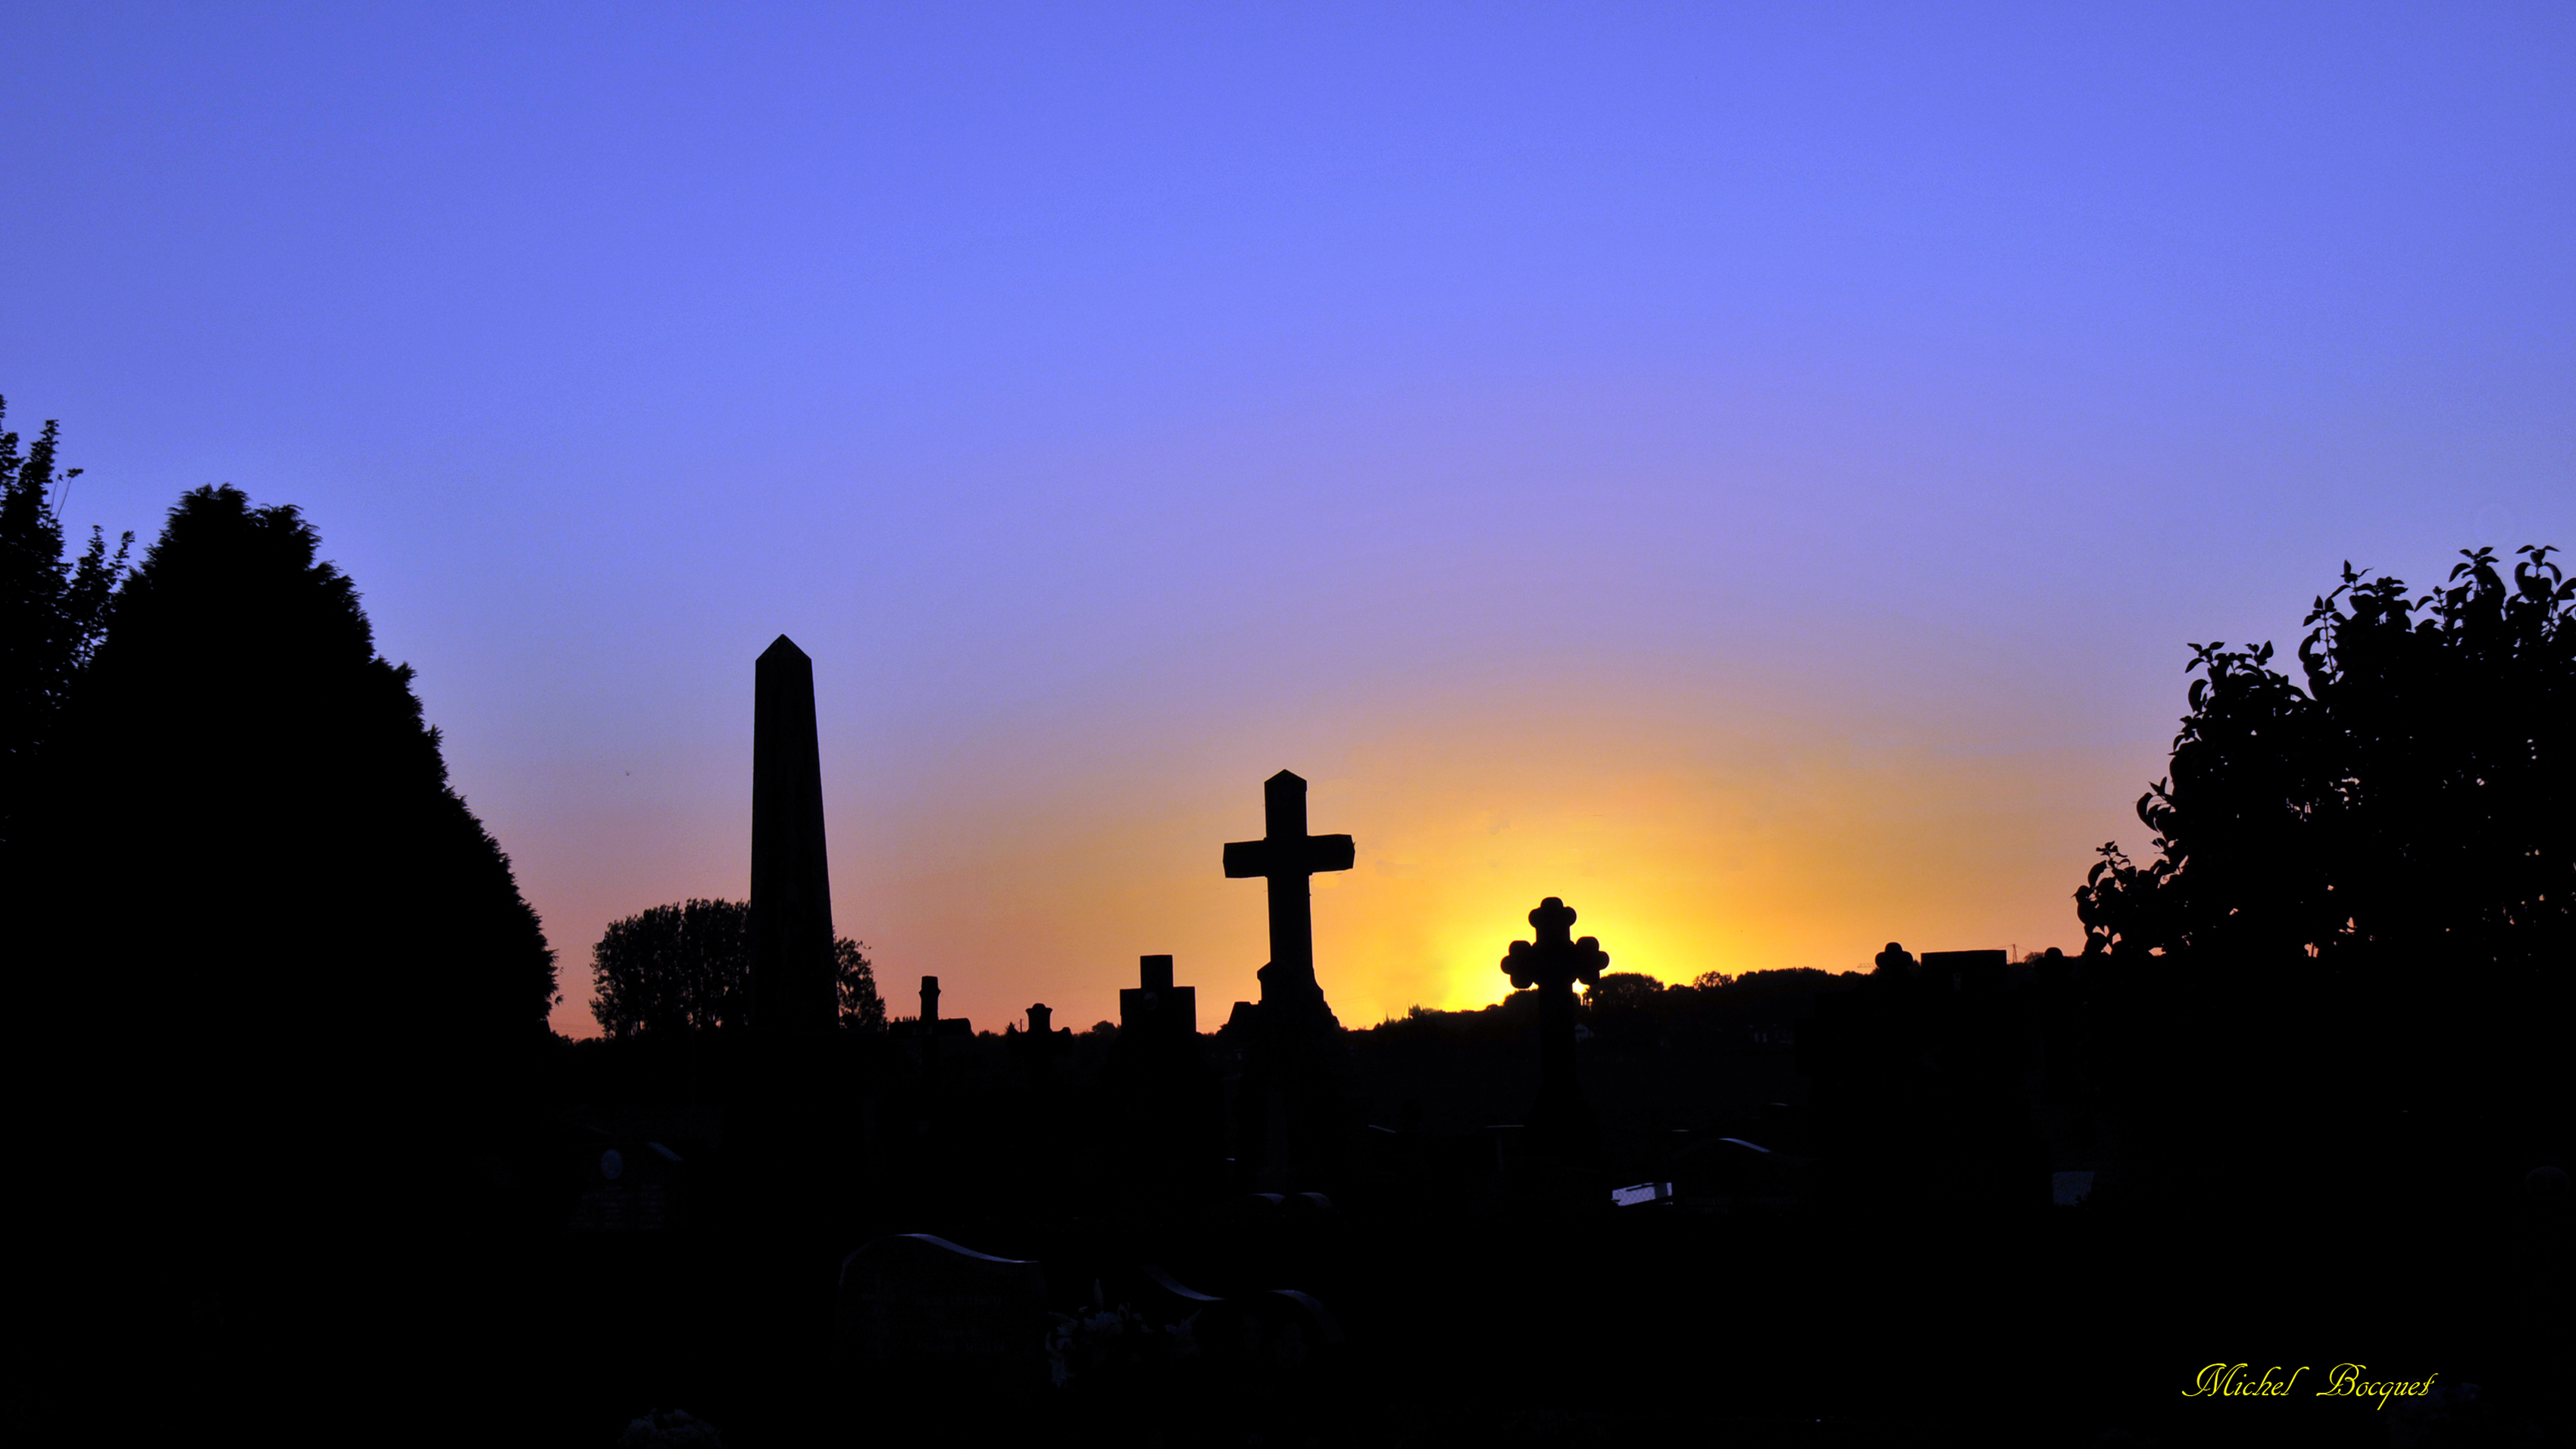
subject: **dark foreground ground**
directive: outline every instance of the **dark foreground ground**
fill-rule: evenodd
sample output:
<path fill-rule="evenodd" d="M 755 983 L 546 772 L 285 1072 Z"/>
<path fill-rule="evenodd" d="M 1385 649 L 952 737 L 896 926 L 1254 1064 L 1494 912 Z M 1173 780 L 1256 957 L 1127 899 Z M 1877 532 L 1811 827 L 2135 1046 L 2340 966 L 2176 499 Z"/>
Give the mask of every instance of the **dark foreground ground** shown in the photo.
<path fill-rule="evenodd" d="M 1249 1375 L 1189 1357 L 1096 1365 L 1063 1388 L 1011 1373 L 872 1373 L 833 1341 L 828 1253 L 814 1256 L 798 1294 L 765 1290 L 797 1265 L 703 1241 L 595 1240 L 563 1254 L 480 1314 L 446 1318 L 427 1354 L 443 1393 L 373 1409 L 372 1422 L 458 1415 L 502 1440 L 608 1446 L 646 1410 L 680 1408 L 721 1428 L 726 1444 L 1006 1443 L 1491 1445 L 1680 1442 L 1762 1445 L 2541 1444 L 2570 1442 L 2567 1224 L 2562 1220 L 2450 1222 L 2155 1224 L 2076 1209 L 2010 1225 L 1728 1217 L 1655 1209 L 1571 1216 L 1354 1213 L 1331 1243 L 1253 1245 L 1219 1227 L 1166 1247 L 1171 1276 L 1216 1296 L 1299 1282 L 1329 1307 L 1347 1341 L 1315 1345 L 1293 1371 Z M 1069 1232 L 1021 1242 L 968 1223 L 951 1229 L 961 1241 L 1045 1262 L 1052 1307 L 1069 1314 L 1147 1296 L 1122 1245 Z M 2187 1397 L 2206 1364 L 2306 1370 L 2287 1397 Z M 2346 1362 L 2375 1380 L 2434 1378 L 2444 1397 L 2378 1403 L 2315 1395 Z M 274 1383 L 274 1368 L 201 1345 L 200 1382 Z"/>
<path fill-rule="evenodd" d="M 2565 1200 L 2516 1191 L 2382 1192 L 2380 1174 L 2297 1172 L 2213 1210 L 2124 1202 L 1966 1210 L 1920 1181 L 1789 1174 L 1662 1206 L 1612 1208 L 1607 1188 L 1653 1174 L 1719 1133 L 1794 1132 L 1798 1072 L 1772 1032 L 1750 1030 L 1723 1049 L 1594 1053 L 1584 1068 L 1605 1102 L 1606 1162 L 1584 1174 L 1554 1170 L 1476 1127 L 1527 1080 L 1516 1049 L 1434 1044 L 1354 1053 L 1353 1149 L 1323 1211 L 1252 1200 L 1224 1172 L 1143 1180 L 1117 1146 L 1095 1043 L 1076 1042 L 1045 1090 L 1032 1090 L 993 1038 L 961 1045 L 931 1094 L 893 1058 L 814 1084 L 803 1116 L 754 1135 L 763 1090 L 722 1060 L 591 1056 L 544 1130 L 488 1155 L 445 1144 L 395 1144 L 392 1177 L 491 1182 L 509 1211 L 467 1211 L 431 1231 L 352 1192 L 274 1238 L 281 1266 L 182 1235 L 125 1250 L 122 1270 L 30 1243 L 7 1408 L 19 1443 L 184 1440 L 641 1444 L 628 1427 L 654 1410 L 684 1410 L 738 1449 L 809 1444 L 1457 1445 L 1691 1443 L 1762 1445 L 2463 1445 L 2576 1443 L 2569 1388 L 2570 1221 Z M 835 1274 L 855 1246 L 916 1231 L 1043 1267 L 1046 1300 L 1033 1324 L 1128 1317 L 1065 1358 L 1061 1385 L 1035 1352 L 1012 1365 L 873 1367 L 835 1327 Z M 1226 1352 L 1199 1305 L 1160 1288 L 1147 1269 L 1217 1300 L 1294 1287 L 1325 1306 L 1332 1330 L 1256 1363 Z M 649 1139 L 674 1149 L 672 1216 L 655 1228 L 585 1226 L 577 1164 Z M 2281 1397 L 2190 1395 L 2204 1367 L 2239 1363 L 2297 1384 Z M 2434 1382 L 2424 1399 L 2318 1397 L 2345 1363 L 2366 1381 Z"/>

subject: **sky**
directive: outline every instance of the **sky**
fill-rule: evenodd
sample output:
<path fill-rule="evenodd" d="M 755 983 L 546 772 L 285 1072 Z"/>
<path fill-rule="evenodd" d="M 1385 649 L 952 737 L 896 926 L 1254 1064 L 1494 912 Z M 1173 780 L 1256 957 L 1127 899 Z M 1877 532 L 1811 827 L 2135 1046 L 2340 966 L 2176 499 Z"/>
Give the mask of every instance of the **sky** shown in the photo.
<path fill-rule="evenodd" d="M 455 785 L 507 850 L 564 966 L 557 1029 L 588 1036 L 589 952 L 607 922 L 666 901 L 747 893 L 753 660 L 782 631 L 814 657 L 836 926 L 866 943 L 897 1012 L 936 973 L 945 1011 L 994 1030 L 1037 1001 L 1074 1026 L 1110 1016 L 1142 953 L 1172 953 L 1211 1030 L 1265 958 L 1262 884 L 1222 878 L 1221 844 L 1261 833 L 1261 779 L 1284 767 L 1310 779 L 1312 829 L 1356 837 L 1356 868 L 1315 881 L 1317 974 L 1345 1024 L 1501 997 L 1499 958 L 1541 896 L 1563 896 L 1621 968 L 1659 976 L 1863 964 L 1891 938 L 1918 950 L 2079 945 L 2071 896 L 2103 841 L 2146 846 L 2131 808 L 2170 750 L 2192 641 L 2294 640 L 2344 562 L 2430 584 L 2467 548 L 2576 541 L 2576 11 L 2562 5 L 191 6 L 17 3 L 1 9 L 0 386 L 13 428 L 63 420 L 71 524 L 152 534 L 182 490 L 214 481 L 305 510 L 442 731 Z"/>

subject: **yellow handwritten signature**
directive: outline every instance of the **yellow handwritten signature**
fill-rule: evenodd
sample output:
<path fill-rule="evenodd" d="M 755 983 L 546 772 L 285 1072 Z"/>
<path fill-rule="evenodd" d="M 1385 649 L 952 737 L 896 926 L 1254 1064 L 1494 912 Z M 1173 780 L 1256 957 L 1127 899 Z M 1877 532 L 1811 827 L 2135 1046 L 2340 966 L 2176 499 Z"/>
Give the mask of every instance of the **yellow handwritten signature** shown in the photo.
<path fill-rule="evenodd" d="M 2285 1397 L 2291 1394 L 2300 1375 L 2310 1370 L 2307 1364 L 2288 1371 L 2277 1365 L 2265 1368 L 2258 1376 L 2249 1376 L 2250 1364 L 2221 1362 L 2208 1365 L 2195 1374 L 2194 1386 L 2181 1392 L 2184 1397 Z M 2428 1395 L 2438 1372 L 2418 1381 L 2366 1381 L 2367 1365 L 2344 1362 L 2327 1371 L 2324 1388 L 2313 1391 L 2313 1397 L 2343 1397 L 2378 1400 L 2376 1407 L 2384 1409 L 2388 1399 Z"/>

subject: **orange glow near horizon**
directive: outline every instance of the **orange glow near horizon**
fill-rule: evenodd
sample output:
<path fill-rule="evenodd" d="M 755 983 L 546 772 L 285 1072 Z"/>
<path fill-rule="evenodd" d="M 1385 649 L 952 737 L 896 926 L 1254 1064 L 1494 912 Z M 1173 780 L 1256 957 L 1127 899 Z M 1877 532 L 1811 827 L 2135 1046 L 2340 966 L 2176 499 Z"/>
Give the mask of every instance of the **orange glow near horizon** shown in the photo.
<path fill-rule="evenodd" d="M 939 810 L 874 814 L 851 807 L 856 785 L 829 784 L 839 930 L 868 941 L 891 1012 L 908 1015 L 919 975 L 941 975 L 945 1010 L 994 1031 L 1042 1000 L 1075 1029 L 1109 1018 L 1140 954 L 1173 953 L 1180 982 L 1198 987 L 1202 1030 L 1222 1025 L 1233 1001 L 1255 999 L 1267 925 L 1260 883 L 1222 878 L 1221 844 L 1260 834 L 1260 780 L 1282 765 L 1309 776 L 1310 829 L 1355 836 L 1355 869 L 1314 878 L 1317 973 L 1338 1016 L 1356 1028 L 1420 1007 L 1477 1008 L 1509 993 L 1498 962 L 1540 898 L 1563 897 L 1621 970 L 1680 984 L 1708 971 L 1861 968 L 1888 938 L 1922 949 L 2077 944 L 2070 893 L 2127 802 L 2100 800 L 2092 782 L 2151 764 L 2105 748 L 1962 749 L 1858 743 L 1800 718 L 1740 714 L 1732 732 L 1694 726 L 1721 712 L 1689 705 L 1520 719 L 1516 729 L 1469 737 L 1445 721 L 1493 714 L 1455 701 L 1410 723 L 1379 720 L 1375 741 L 1333 752 L 1316 738 L 1271 740 L 1222 756 L 1138 738 L 1113 754 L 1116 768 L 1058 769 L 1024 756 L 1018 775 L 981 774 L 921 790 Z M 585 951 L 567 950 L 561 1029 L 587 1035 Z"/>
<path fill-rule="evenodd" d="M 2089 858 L 2082 833 L 2040 801 L 2059 762 L 2025 756 L 1985 762 L 1906 757 L 1862 761 L 1834 748 L 1737 758 L 1651 737 L 1494 788 L 1478 768 L 1481 749 L 1386 751 L 1393 759 L 1317 788 L 1316 830 L 1327 829 L 1338 806 L 1361 841 L 1358 866 L 1347 878 L 1317 878 L 1318 973 L 1347 1024 L 1364 1025 L 1417 1004 L 1445 1010 L 1485 1005 L 1511 989 L 1498 964 L 1509 942 L 1530 935 L 1525 916 L 1544 896 L 1559 896 L 1580 913 L 1575 934 L 1598 936 L 1614 969 L 1684 984 L 1701 974 L 1783 968 L 1858 969 L 1890 937 L 1925 948 L 2073 945 L 2079 935 L 2068 898 Z M 2054 824 L 2064 831 L 2055 842 L 2034 834 Z"/>

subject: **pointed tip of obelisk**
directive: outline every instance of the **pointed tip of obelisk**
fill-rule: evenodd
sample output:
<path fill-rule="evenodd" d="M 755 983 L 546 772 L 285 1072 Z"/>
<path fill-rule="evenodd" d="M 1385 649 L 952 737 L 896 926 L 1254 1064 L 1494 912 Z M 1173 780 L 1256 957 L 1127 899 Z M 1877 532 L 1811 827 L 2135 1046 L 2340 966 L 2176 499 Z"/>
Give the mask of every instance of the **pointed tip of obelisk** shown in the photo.
<path fill-rule="evenodd" d="M 782 633 L 776 639 L 759 658 L 763 663 L 775 657 L 804 660 L 808 657 L 788 636 Z"/>
<path fill-rule="evenodd" d="M 1300 785 L 1307 783 L 1304 778 L 1287 769 L 1283 769 L 1265 781 L 1265 785 L 1277 784 L 1285 782 Z"/>

